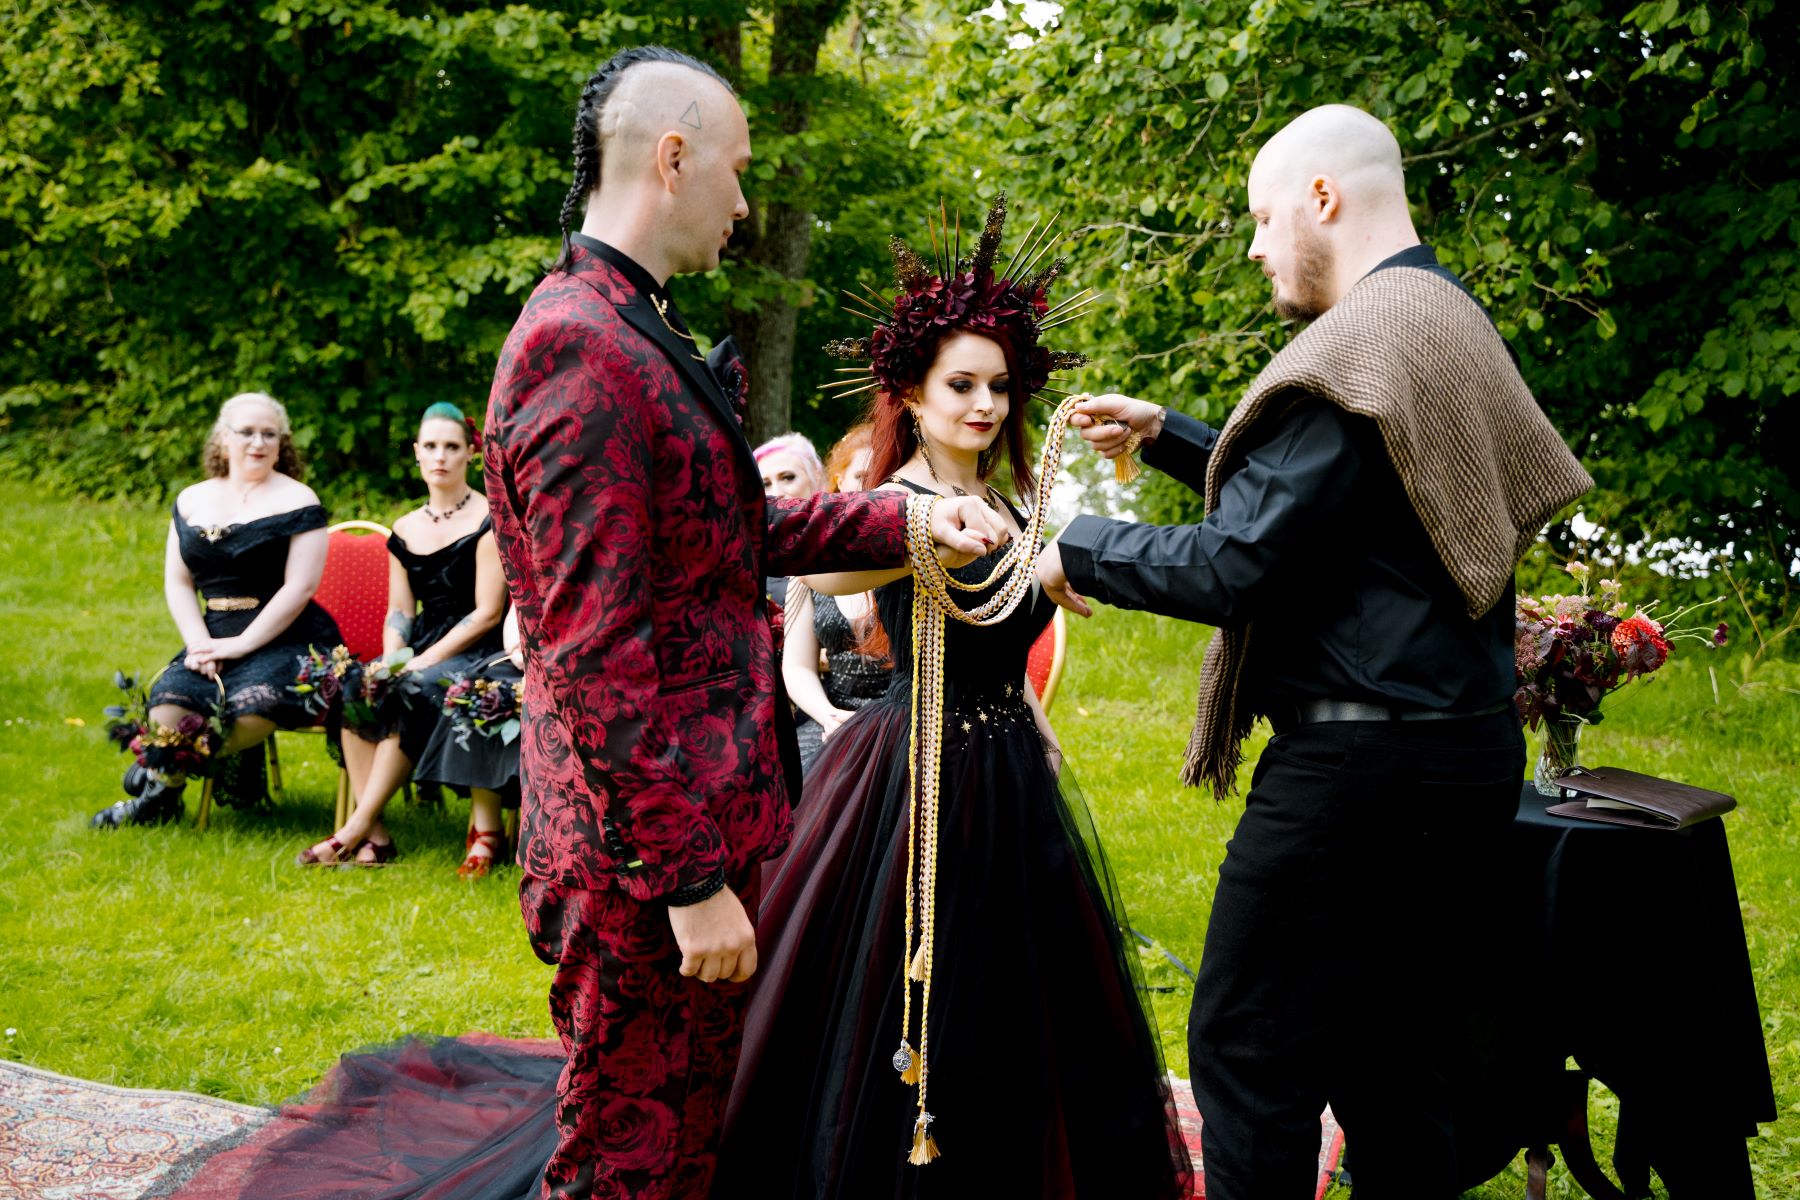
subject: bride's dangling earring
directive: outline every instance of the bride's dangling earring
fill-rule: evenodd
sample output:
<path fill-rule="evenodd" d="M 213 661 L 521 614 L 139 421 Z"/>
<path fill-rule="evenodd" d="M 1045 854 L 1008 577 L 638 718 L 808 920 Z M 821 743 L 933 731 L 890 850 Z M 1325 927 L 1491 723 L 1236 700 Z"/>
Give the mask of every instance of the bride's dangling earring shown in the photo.
<path fill-rule="evenodd" d="M 928 443 L 917 408 L 908 408 L 914 426 L 915 436 L 921 456 L 932 479 L 941 482 L 935 470 L 928 447 Z"/>

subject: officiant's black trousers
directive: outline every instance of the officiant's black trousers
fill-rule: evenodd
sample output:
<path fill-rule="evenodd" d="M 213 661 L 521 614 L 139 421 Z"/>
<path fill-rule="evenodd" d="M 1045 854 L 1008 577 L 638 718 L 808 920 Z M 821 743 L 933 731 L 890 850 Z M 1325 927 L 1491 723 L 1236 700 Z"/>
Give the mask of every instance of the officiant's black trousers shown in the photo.
<path fill-rule="evenodd" d="M 1329 1103 L 1352 1145 L 1357 1200 L 1457 1196 L 1453 1081 L 1479 1077 L 1467 1060 L 1481 1053 L 1475 1034 L 1505 910 L 1501 865 L 1524 771 L 1525 751 L 1517 721 L 1507 712 L 1483 717 L 1421 722 L 1349 722 L 1302 725 L 1275 736 L 1263 752 L 1219 876 L 1189 1023 L 1190 1067 L 1202 1125 L 1207 1200 L 1311 1200 L 1317 1185 L 1321 1109 Z"/>

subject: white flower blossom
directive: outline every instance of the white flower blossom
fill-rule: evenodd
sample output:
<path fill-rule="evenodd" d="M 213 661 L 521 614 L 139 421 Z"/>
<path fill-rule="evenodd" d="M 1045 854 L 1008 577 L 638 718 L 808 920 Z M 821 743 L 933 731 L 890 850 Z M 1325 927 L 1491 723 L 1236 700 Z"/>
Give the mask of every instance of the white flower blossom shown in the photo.
<path fill-rule="evenodd" d="M 1061 13 L 1064 9 L 1064 5 L 1043 0 L 1023 0 L 1021 18 L 1027 25 L 1040 33 L 1057 24 Z"/>

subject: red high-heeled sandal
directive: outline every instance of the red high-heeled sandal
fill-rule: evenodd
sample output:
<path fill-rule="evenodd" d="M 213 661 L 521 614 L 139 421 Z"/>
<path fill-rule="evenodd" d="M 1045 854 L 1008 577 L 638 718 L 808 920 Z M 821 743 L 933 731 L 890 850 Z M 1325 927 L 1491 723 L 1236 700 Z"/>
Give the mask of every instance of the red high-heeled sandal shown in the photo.
<path fill-rule="evenodd" d="M 484 877 L 489 873 L 498 857 L 505 851 L 507 841 L 502 831 L 476 831 L 471 829 L 466 839 L 465 850 L 472 850 L 478 842 L 489 847 L 490 855 L 482 856 L 469 853 L 457 870 L 459 878 L 471 880 Z"/>

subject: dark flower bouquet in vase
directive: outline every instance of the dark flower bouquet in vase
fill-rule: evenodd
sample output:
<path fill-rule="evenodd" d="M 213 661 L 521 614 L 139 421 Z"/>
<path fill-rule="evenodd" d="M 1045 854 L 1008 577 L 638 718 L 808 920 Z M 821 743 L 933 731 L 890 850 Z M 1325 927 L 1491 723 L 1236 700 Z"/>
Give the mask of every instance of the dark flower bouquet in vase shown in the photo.
<path fill-rule="evenodd" d="M 501 737 L 502 744 L 508 744 L 518 736 L 521 728 L 517 688 L 509 681 L 459 675 L 445 692 L 443 711 L 450 718 L 457 743 L 465 751 L 470 748 L 470 737 L 476 734 Z"/>
<path fill-rule="evenodd" d="M 174 729 L 162 726 L 150 720 L 148 686 L 140 686 L 135 678 L 115 670 L 114 683 L 125 695 L 125 703 L 105 707 L 107 739 L 120 749 L 132 753 L 140 765 L 157 778 L 166 781 L 193 776 L 207 777 L 214 772 L 225 737 L 220 717 L 189 713 Z"/>
<path fill-rule="evenodd" d="M 1580 729 L 1601 720 L 1601 703 L 1608 694 L 1632 680 L 1656 672 L 1669 660 L 1675 640 L 1693 640 L 1716 648 L 1726 643 L 1728 629 L 1724 622 L 1709 630 L 1673 624 L 1697 606 L 1690 606 L 1661 621 L 1652 615 L 1655 603 L 1633 609 L 1621 599 L 1619 582 L 1602 578 L 1593 592 L 1587 587 L 1591 569 L 1578 561 L 1566 567 L 1582 590 L 1575 595 L 1518 596 L 1515 613 L 1515 709 L 1522 722 L 1545 729 L 1544 748 L 1533 775 L 1539 794 L 1560 795 L 1557 779 L 1577 765 Z"/>

